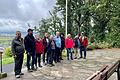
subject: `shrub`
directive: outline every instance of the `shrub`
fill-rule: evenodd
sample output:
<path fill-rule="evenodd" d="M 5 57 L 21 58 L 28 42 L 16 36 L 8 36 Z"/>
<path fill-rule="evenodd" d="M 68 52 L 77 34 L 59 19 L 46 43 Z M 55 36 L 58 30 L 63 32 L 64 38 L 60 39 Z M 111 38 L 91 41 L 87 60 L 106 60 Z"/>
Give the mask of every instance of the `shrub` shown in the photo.
<path fill-rule="evenodd" d="M 87 46 L 87 50 L 102 49 L 107 48 L 111 48 L 112 44 L 110 44 L 106 42 L 95 42 L 93 43 L 89 43 L 88 48 Z"/>
<path fill-rule="evenodd" d="M 12 57 L 11 47 L 10 49 L 9 47 L 5 49 L 5 56 L 8 57 Z"/>

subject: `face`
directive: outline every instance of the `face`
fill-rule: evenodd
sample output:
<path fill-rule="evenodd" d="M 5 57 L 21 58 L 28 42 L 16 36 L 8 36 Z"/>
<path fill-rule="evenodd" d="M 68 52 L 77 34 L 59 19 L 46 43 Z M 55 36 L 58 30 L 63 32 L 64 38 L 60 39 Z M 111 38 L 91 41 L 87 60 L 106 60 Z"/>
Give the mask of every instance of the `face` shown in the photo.
<path fill-rule="evenodd" d="M 60 32 L 56 32 L 56 36 L 60 36 Z"/>
<path fill-rule="evenodd" d="M 50 39 L 51 40 L 53 40 L 53 36 L 51 34 Z"/>
<path fill-rule="evenodd" d="M 68 34 L 68 38 L 71 38 L 71 36 L 72 35 Z"/>
<path fill-rule="evenodd" d="M 16 38 L 20 38 L 21 36 L 21 32 L 16 32 Z"/>
<path fill-rule="evenodd" d="M 62 34 L 61 37 L 64 37 Z"/>
<path fill-rule="evenodd" d="M 48 33 L 45 33 L 45 37 L 48 37 Z"/>
<path fill-rule="evenodd" d="M 84 33 L 82 31 L 81 36 L 84 36 Z"/>
<path fill-rule="evenodd" d="M 29 31 L 28 33 L 29 35 L 33 35 L 33 31 Z"/>

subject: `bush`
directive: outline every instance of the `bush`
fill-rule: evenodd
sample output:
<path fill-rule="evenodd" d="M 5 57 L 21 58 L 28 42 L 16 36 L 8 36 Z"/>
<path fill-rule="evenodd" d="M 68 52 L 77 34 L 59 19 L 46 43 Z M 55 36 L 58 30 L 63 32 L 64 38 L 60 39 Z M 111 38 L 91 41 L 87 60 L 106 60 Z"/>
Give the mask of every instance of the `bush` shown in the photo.
<path fill-rule="evenodd" d="M 92 43 L 89 43 L 88 48 L 87 46 L 87 50 L 102 49 L 109 48 L 111 48 L 112 45 L 106 42 L 96 42 Z"/>
<path fill-rule="evenodd" d="M 12 55 L 11 48 L 6 48 L 5 51 L 5 56 L 8 57 L 12 57 Z"/>

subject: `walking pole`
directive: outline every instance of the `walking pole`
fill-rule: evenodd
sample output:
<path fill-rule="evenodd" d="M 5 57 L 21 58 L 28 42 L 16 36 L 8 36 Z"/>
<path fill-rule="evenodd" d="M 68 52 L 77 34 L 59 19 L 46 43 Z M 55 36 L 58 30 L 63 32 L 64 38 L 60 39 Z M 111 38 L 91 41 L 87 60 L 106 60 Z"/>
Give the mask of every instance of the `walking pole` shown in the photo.
<path fill-rule="evenodd" d="M 3 78 L 7 77 L 7 73 L 3 73 L 2 68 L 2 55 L 4 51 L 4 48 L 0 47 L 0 56 L 1 64 L 1 68 L 0 79 Z"/>

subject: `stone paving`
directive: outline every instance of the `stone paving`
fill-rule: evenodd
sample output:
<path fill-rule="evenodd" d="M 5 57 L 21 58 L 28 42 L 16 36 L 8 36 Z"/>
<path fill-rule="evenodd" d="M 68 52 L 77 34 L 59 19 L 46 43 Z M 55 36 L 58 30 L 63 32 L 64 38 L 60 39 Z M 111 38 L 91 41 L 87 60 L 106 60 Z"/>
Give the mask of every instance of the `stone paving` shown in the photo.
<path fill-rule="evenodd" d="M 99 69 L 104 65 L 107 64 L 107 65 L 111 65 L 115 63 L 119 58 L 120 60 L 120 49 L 103 49 L 105 50 L 100 50 L 88 51 L 87 54 L 87 59 L 78 59 L 80 60 L 76 59 L 71 61 L 69 61 L 65 59 L 60 63 L 55 64 L 55 66 L 53 67 L 43 66 L 43 67 L 38 69 L 38 70 L 31 73 L 28 73 L 26 68 L 23 69 L 24 75 L 22 76 L 23 77 L 17 80 L 85 80 L 91 75 Z M 9 73 L 7 78 L 1 79 L 2 80 L 16 80 L 13 71 L 10 75 Z M 109 80 L 117 80 L 116 73 L 112 75 Z"/>

